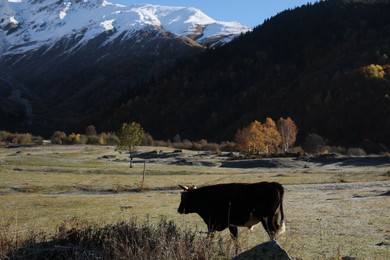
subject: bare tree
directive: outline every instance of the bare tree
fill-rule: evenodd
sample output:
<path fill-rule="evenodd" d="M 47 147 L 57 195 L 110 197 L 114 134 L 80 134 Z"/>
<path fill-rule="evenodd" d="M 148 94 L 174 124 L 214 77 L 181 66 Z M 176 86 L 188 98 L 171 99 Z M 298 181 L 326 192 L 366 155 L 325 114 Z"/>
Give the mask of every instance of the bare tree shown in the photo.
<path fill-rule="evenodd" d="M 287 152 L 290 147 L 295 143 L 297 134 L 298 133 L 298 129 L 294 121 L 289 117 L 287 119 L 281 118 L 278 120 L 277 124 L 277 128 L 281 137 L 281 145 L 285 152 Z"/>

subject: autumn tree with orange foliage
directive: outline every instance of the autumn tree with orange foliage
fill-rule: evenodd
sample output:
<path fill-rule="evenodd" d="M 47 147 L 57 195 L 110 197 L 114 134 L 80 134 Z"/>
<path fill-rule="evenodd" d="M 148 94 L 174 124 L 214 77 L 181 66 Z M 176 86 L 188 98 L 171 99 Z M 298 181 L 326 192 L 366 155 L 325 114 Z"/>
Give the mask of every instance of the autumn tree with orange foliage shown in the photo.
<path fill-rule="evenodd" d="M 265 142 L 264 140 L 266 150 L 265 151 L 267 155 L 270 151 L 270 148 L 273 147 L 277 147 L 281 142 L 281 137 L 277 129 L 275 121 L 268 117 L 265 122 L 263 126 L 263 130 L 265 137 Z"/>
<path fill-rule="evenodd" d="M 279 133 L 281 137 L 281 145 L 285 152 L 287 152 L 290 147 L 295 143 L 297 134 L 298 133 L 298 129 L 294 121 L 289 117 L 287 119 L 281 118 L 278 120 L 277 124 L 277 128 Z"/>
<path fill-rule="evenodd" d="M 235 141 L 237 144 L 241 152 L 248 155 L 258 153 L 262 148 L 262 143 L 261 141 L 263 137 L 262 136 L 261 131 L 262 125 L 259 121 L 254 121 L 247 126 L 242 129 L 238 129 L 238 130 L 235 136 Z"/>
<path fill-rule="evenodd" d="M 247 155 L 263 153 L 268 154 L 271 147 L 279 145 L 281 141 L 281 137 L 277 130 L 275 122 L 271 118 L 267 118 L 264 124 L 256 120 L 248 125 L 248 126 L 238 130 L 235 136 L 235 140 L 241 152 Z"/>

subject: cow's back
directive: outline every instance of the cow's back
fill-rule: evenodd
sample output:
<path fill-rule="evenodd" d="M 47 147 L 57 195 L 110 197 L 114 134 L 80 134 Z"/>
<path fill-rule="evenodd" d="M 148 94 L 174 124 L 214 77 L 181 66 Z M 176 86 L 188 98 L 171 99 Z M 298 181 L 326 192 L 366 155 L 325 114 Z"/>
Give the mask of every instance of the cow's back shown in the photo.
<path fill-rule="evenodd" d="M 283 191 L 283 187 L 279 183 L 273 182 L 261 182 L 257 183 L 236 183 L 222 184 L 207 186 L 194 190 L 197 194 L 199 200 L 202 201 L 202 207 L 200 210 L 217 219 L 222 222 L 228 222 L 237 225 L 244 225 L 252 215 L 264 216 L 266 215 L 273 214 L 279 205 L 276 202 L 280 201 Z"/>

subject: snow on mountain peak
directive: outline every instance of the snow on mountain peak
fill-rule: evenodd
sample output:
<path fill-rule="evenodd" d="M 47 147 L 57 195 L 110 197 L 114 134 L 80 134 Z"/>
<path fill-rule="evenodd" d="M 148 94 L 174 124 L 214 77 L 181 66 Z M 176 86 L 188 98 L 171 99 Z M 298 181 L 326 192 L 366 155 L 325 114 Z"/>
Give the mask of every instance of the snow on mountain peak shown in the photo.
<path fill-rule="evenodd" d="M 65 15 L 66 17 L 67 12 L 69 9 L 71 5 L 71 2 L 66 2 L 68 3 L 65 3 L 64 7 L 60 12 L 59 16 L 61 20 L 64 19 Z"/>
<path fill-rule="evenodd" d="M 198 9 L 194 8 L 161 6 L 147 4 L 126 6 L 113 3 L 106 0 L 91 1 L 87 0 L 8 0 L 0 2 L 0 49 L 0 55 L 6 53 L 22 53 L 46 44 L 49 45 L 64 37 L 82 36 L 80 44 L 93 38 L 106 31 L 111 31 L 112 40 L 123 33 L 128 34 L 151 26 L 155 29 L 168 31 L 178 36 L 188 36 L 203 44 L 210 38 L 233 36 L 250 30 L 250 28 L 234 22 L 219 22 L 211 18 Z"/>

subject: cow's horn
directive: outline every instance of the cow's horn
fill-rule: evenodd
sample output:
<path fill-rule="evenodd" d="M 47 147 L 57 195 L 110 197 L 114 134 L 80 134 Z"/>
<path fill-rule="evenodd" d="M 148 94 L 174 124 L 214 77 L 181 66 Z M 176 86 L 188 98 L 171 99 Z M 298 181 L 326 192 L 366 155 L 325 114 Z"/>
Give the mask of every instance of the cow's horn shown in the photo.
<path fill-rule="evenodd" d="M 187 186 L 179 185 L 181 184 L 177 185 L 184 190 L 188 190 L 189 188 Z"/>

